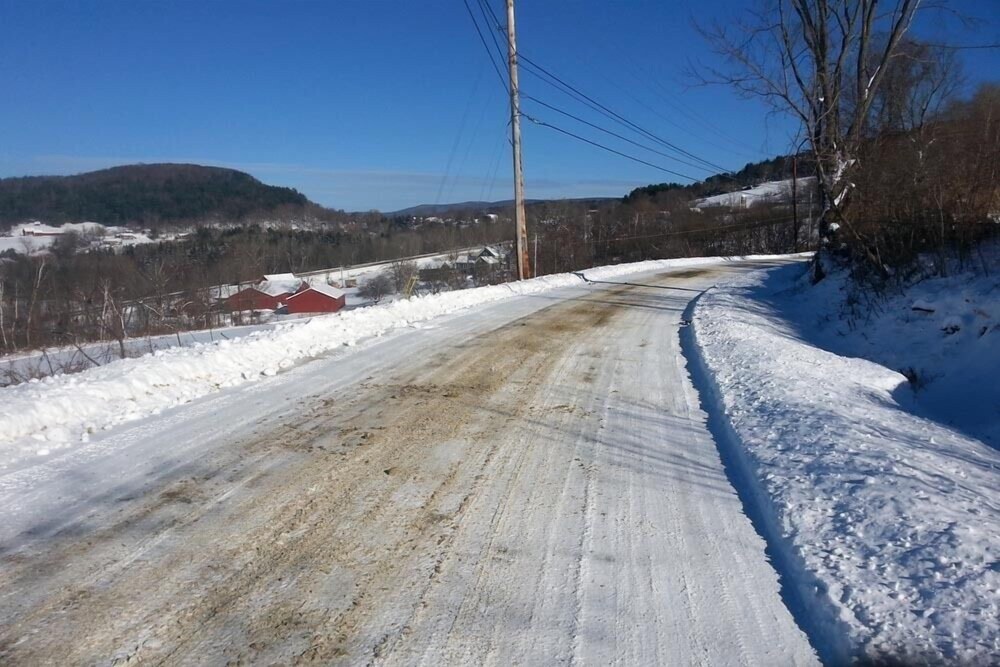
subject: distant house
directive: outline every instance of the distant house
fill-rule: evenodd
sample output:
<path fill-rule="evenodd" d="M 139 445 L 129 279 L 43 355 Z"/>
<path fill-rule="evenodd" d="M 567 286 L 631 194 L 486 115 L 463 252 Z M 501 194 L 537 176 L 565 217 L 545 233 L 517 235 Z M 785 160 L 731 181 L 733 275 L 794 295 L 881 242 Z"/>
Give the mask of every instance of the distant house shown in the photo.
<path fill-rule="evenodd" d="M 470 274 L 474 271 L 476 262 L 476 256 L 470 253 L 466 253 L 457 256 L 454 265 L 457 271 L 463 274 Z"/>
<path fill-rule="evenodd" d="M 495 256 L 485 252 L 476 259 L 474 273 L 475 279 L 479 284 L 488 283 L 495 283 L 501 281 L 504 277 L 505 272 L 502 260 Z"/>
<path fill-rule="evenodd" d="M 494 268 L 500 266 L 500 260 L 495 257 L 487 255 L 480 255 L 475 262 L 475 266 L 476 270 L 479 270 L 483 267 L 487 267 Z"/>
<path fill-rule="evenodd" d="M 289 297 L 285 301 L 285 306 L 289 314 L 302 313 L 331 313 L 339 311 L 346 305 L 346 294 L 342 290 L 325 284 L 313 285 L 303 284 L 302 289 Z"/>
<path fill-rule="evenodd" d="M 427 263 L 419 269 L 419 277 L 422 282 L 444 282 L 454 275 L 454 267 L 448 261 L 433 261 Z"/>
<path fill-rule="evenodd" d="M 481 258 L 493 258 L 497 260 L 503 259 L 504 255 L 501 251 L 496 248 L 489 246 L 485 246 L 478 256 Z"/>
<path fill-rule="evenodd" d="M 256 284 L 240 291 L 224 299 L 225 308 L 230 311 L 263 310 L 275 310 L 285 303 L 287 299 L 300 290 L 304 282 L 292 274 L 271 274 L 263 276 Z"/>

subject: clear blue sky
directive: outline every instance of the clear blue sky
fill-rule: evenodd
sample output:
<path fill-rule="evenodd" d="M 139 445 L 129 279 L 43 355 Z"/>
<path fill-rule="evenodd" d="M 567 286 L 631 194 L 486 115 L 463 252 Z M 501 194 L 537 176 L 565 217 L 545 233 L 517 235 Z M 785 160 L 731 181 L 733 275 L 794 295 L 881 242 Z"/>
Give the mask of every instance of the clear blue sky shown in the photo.
<path fill-rule="evenodd" d="M 123 163 L 177 161 L 230 166 L 248 171 L 265 182 L 295 187 L 317 202 L 339 208 L 392 210 L 418 203 L 509 198 L 511 186 L 505 96 L 460 0 L 237 0 L 92 0 L 88 1 L 0 0 L 0 176 L 74 173 Z M 518 7 L 519 50 L 638 124 L 708 160 L 731 168 L 787 150 L 795 129 L 785 118 L 770 116 L 760 102 L 741 100 L 724 87 L 693 87 L 685 72 L 689 61 L 711 57 L 690 23 L 691 15 L 726 17 L 743 10 L 751 0 L 520 0 Z M 638 185 L 675 179 L 654 169 L 626 161 L 527 123 L 525 130 L 525 167 L 528 197 L 619 196 Z M 928 21 L 920 30 L 954 42 L 1000 42 L 1000 0 L 956 0 L 957 7 L 983 21 L 974 30 Z M 1000 51 L 963 51 L 970 86 L 1000 73 Z M 522 88 L 580 113 L 581 108 L 524 73 Z M 574 124 L 526 101 L 525 112 L 569 126 Z M 707 174 L 647 153 L 649 160 L 698 177 Z M 489 0 L 501 17 L 502 0 Z M 596 132 L 573 126 L 596 139 Z"/>

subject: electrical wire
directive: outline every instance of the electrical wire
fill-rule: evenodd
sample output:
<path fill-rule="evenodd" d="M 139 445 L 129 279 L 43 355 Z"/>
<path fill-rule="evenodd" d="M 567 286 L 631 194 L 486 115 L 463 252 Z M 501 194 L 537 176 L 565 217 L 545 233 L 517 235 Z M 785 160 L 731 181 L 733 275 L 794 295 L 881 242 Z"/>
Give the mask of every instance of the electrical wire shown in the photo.
<path fill-rule="evenodd" d="M 640 63 L 625 49 L 620 52 L 631 67 L 626 70 L 643 89 L 653 94 L 656 98 L 688 119 L 709 131 L 726 144 L 724 147 L 716 143 L 707 141 L 705 137 L 692 131 L 644 104 L 643 106 L 663 120 L 694 137 L 720 149 L 738 152 L 748 157 L 756 157 L 759 153 L 759 149 L 751 146 L 745 142 L 735 138 L 717 127 L 701 114 L 695 112 L 676 98 L 675 94 L 666 87 L 657 75 Z M 616 48 L 606 39 L 598 34 L 597 39 L 608 51 Z M 613 82 L 610 82 L 642 105 L 636 97 Z M 734 149 L 737 145 L 749 151 Z"/>
<path fill-rule="evenodd" d="M 491 197 L 502 156 L 504 144 L 509 142 L 507 135 L 506 124 L 503 125 L 503 133 L 499 136 L 492 152 L 493 157 L 490 161 L 490 165 L 486 173 L 480 192 L 479 201 L 488 201 L 487 194 L 487 185 L 489 188 L 489 196 Z"/>
<path fill-rule="evenodd" d="M 585 104 L 599 113 L 619 124 L 679 154 L 694 160 L 704 165 L 710 170 L 717 170 L 722 173 L 727 173 L 732 170 L 700 157 L 658 136 L 636 124 L 565 82 L 542 67 L 526 56 L 519 54 L 519 60 L 528 64 L 526 71 L 549 84 L 559 89 Z M 547 81 L 546 76 L 552 79 Z"/>
<path fill-rule="evenodd" d="M 497 36 L 505 32 L 503 28 L 499 23 L 494 12 L 486 0 L 478 0 L 478 5 L 485 24 L 491 37 L 499 62 L 503 63 L 507 57 L 506 49 L 501 46 Z M 492 23 L 493 29 L 489 29 Z M 505 41 L 508 38 L 504 35 Z M 486 16 L 488 11 L 490 16 Z"/>
<path fill-rule="evenodd" d="M 448 190 L 447 199 L 451 200 L 455 190 L 464 171 L 473 147 L 477 142 L 481 127 L 489 109 L 494 106 L 494 101 L 492 95 L 487 94 L 484 106 L 482 108 L 475 124 L 472 128 L 472 133 L 468 142 L 461 160 L 455 172 L 454 178 Z"/>
<path fill-rule="evenodd" d="M 719 170 L 721 176 L 731 178 L 726 168 L 702 158 L 654 134 L 607 107 L 560 78 L 528 57 L 516 52 L 521 61 L 527 64 L 525 71 L 607 118 L 690 160 L 667 153 L 608 129 L 538 98 L 534 95 L 522 94 L 524 98 L 591 128 L 642 149 L 701 171 L 713 172 Z M 555 124 L 539 119 L 521 111 L 521 116 L 536 125 L 550 129 L 581 142 L 637 163 L 692 182 L 697 182 L 703 179 L 662 166 L 593 140 Z M 502 31 L 499 19 L 487 0 L 478 0 L 480 12 L 491 35 L 491 39 L 501 61 L 503 57 L 491 23 L 496 32 Z M 502 75 L 478 20 L 467 0 L 463 0 L 482 44 L 496 72 L 508 91 L 507 82 Z"/>
<path fill-rule="evenodd" d="M 627 127 L 631 130 L 639 133 L 671 150 L 675 151 L 705 165 L 710 170 L 717 170 L 723 173 L 728 173 L 732 170 L 702 158 L 662 138 L 643 128 L 612 110 L 560 78 L 524 54 L 517 50 L 516 55 L 519 61 L 527 64 L 525 71 L 553 86 L 609 118 Z M 485 0 L 479 0 L 481 4 L 487 8 L 493 20 L 494 25 L 497 30 L 502 30 L 499 19 L 494 11 Z"/>
<path fill-rule="evenodd" d="M 435 199 L 435 204 L 440 204 L 442 195 L 448 180 L 450 179 L 451 169 L 465 131 L 468 116 L 481 81 L 483 70 L 480 69 L 469 97 L 466 102 L 462 115 L 458 130 L 450 151 L 442 179 L 439 185 Z"/>
<path fill-rule="evenodd" d="M 462 0 L 472 21 L 482 44 L 486 51 L 492 65 L 505 91 L 509 89 L 507 81 L 502 73 L 501 69 L 494 59 L 493 53 L 490 49 L 483 34 L 479 24 L 469 4 L 468 0 Z"/>
<path fill-rule="evenodd" d="M 678 172 L 630 155 L 581 136 L 550 123 L 540 120 L 522 112 L 522 116 L 533 123 L 540 126 L 546 127 L 590 145 L 633 161 L 676 176 L 698 183 L 701 179 Z"/>
<path fill-rule="evenodd" d="M 643 149 L 694 168 L 707 171 L 714 171 L 706 167 L 681 159 L 669 154 L 635 141 L 629 138 L 602 127 L 547 103 L 531 95 L 522 92 L 521 96 L 551 110 L 604 133 Z"/>
<path fill-rule="evenodd" d="M 967 50 L 990 49 L 1000 49 L 1000 43 L 994 44 L 970 45 L 928 44 L 923 44 L 926 46 L 950 50 Z"/>

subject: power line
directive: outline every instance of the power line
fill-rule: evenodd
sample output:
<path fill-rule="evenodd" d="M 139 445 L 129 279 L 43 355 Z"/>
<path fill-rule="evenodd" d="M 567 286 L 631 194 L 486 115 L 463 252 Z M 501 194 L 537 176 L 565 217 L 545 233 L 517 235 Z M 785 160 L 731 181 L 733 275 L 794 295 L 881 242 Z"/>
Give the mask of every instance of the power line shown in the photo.
<path fill-rule="evenodd" d="M 525 70 L 543 80 L 548 77 L 559 84 L 555 85 L 551 80 L 546 82 L 568 94 L 606 116 L 627 127 L 668 148 L 707 166 L 711 170 L 718 170 L 723 173 L 727 173 L 731 170 L 702 158 L 648 131 L 610 109 L 552 73 L 519 51 L 517 55 L 519 59 L 530 66 Z M 485 6 L 491 15 L 495 26 L 500 30 L 501 28 L 499 20 L 486 0 L 479 0 L 481 5 Z M 541 74 L 534 72 L 532 68 L 537 69 Z"/>
<path fill-rule="evenodd" d="M 470 139 L 465 148 L 464 154 L 456 172 L 455 177 L 448 191 L 447 198 L 452 200 L 452 194 L 459 181 L 460 176 L 464 171 L 470 154 L 478 136 L 488 109 L 493 105 L 493 99 L 488 93 L 486 103 L 482 108 L 475 124 L 472 129 L 472 133 Z"/>
<path fill-rule="evenodd" d="M 503 133 L 498 136 L 498 140 L 492 152 L 492 158 L 481 188 L 479 199 L 483 201 L 487 201 L 487 184 L 489 187 L 489 196 L 492 197 L 492 193 L 502 155 L 502 148 L 507 139 L 506 123 L 503 128 Z"/>
<path fill-rule="evenodd" d="M 531 95 L 525 97 L 546 108 L 637 147 L 669 159 L 703 171 L 721 170 L 724 177 L 729 170 L 689 152 L 635 124 L 561 79 L 537 63 L 518 52 L 518 57 L 531 66 L 527 71 L 604 116 L 636 132 L 673 151 L 697 161 L 693 162 L 661 151 L 600 126 Z M 703 180 L 629 154 L 588 138 L 559 126 L 533 117 L 522 112 L 522 116 L 537 125 L 548 128 L 589 145 L 632 161 L 693 182 Z M 490 60 L 502 81 L 506 85 L 477 19 L 467 0 L 463 1 Z M 498 31 L 502 29 L 499 20 L 487 0 L 478 0 L 480 11 L 489 30 L 491 16 L 493 25 Z M 495 47 L 499 52 L 499 45 L 491 32 L 491 38 Z"/>
<path fill-rule="evenodd" d="M 643 89 L 654 94 L 658 99 L 693 122 L 710 131 L 728 145 L 722 146 L 713 142 L 705 142 L 720 149 L 733 151 L 733 146 L 740 146 L 753 152 L 737 151 L 748 156 L 757 156 L 760 150 L 724 132 L 701 115 L 691 110 L 684 104 L 675 98 L 675 94 L 667 89 L 659 77 L 641 64 L 626 50 L 621 50 L 621 55 L 631 64 L 631 69 L 626 70 Z M 694 137 L 699 137 L 695 132 L 680 125 L 647 105 L 642 106 L 662 119 Z M 615 47 L 599 34 L 596 39 L 607 48 L 613 50 Z M 627 94 L 641 104 L 637 98 L 604 76 L 607 81 Z"/>
<path fill-rule="evenodd" d="M 709 171 L 711 170 L 701 165 L 695 163 L 689 162 L 645 145 L 572 114 L 547 103 L 529 94 L 522 94 L 523 97 L 530 100 L 555 112 L 570 118 L 604 133 L 629 143 L 635 146 L 667 158 L 698 169 Z"/>
<path fill-rule="evenodd" d="M 478 5 L 488 31 L 497 53 L 498 59 L 501 63 L 505 61 L 504 49 L 500 45 L 497 35 L 502 33 L 503 31 L 496 16 L 486 0 L 478 0 Z M 487 16 L 487 10 L 492 18 L 492 23 L 495 30 L 489 29 L 491 22 L 490 17 Z"/>
<path fill-rule="evenodd" d="M 996 43 L 994 44 L 970 45 L 958 45 L 936 44 L 924 44 L 924 46 L 952 50 L 965 50 L 988 49 L 1000 49 L 1000 43 Z"/>
<path fill-rule="evenodd" d="M 722 136 L 719 132 L 706 123 L 670 100 L 667 95 L 647 86 L 647 90 L 653 93 L 659 99 L 678 111 L 690 116 L 701 125 L 708 128 L 719 136 L 719 140 L 726 142 L 726 146 L 698 134 L 644 101 L 628 90 L 611 79 L 601 76 L 604 80 L 630 98 L 638 105 L 664 122 L 693 137 L 713 147 L 733 153 L 737 153 L 750 157 L 757 157 L 759 153 L 749 153 L 734 146 L 736 145 L 747 146 L 730 138 Z M 635 73 L 631 72 L 632 76 L 638 78 Z M 662 87 L 658 82 L 653 82 Z"/>
<path fill-rule="evenodd" d="M 533 123 L 540 126 L 549 128 L 588 144 L 606 151 L 620 156 L 630 160 L 685 179 L 695 182 L 701 181 L 701 179 L 684 174 L 627 154 L 581 136 L 557 126 L 538 119 L 522 112 L 521 115 Z"/>
<path fill-rule="evenodd" d="M 508 90 L 508 84 L 494 58 L 494 54 L 490 49 L 483 34 L 479 24 L 469 4 L 468 0 L 462 0 L 472 21 L 482 44 L 486 51 L 492 65 L 505 91 Z"/>
<path fill-rule="evenodd" d="M 462 139 L 470 110 L 482 79 L 483 70 L 480 69 L 469 97 L 465 105 L 459 126 L 447 160 L 446 167 L 439 185 L 435 199 L 435 204 L 439 204 L 447 182 L 449 180 L 452 165 Z"/>
<path fill-rule="evenodd" d="M 493 9 L 489 4 L 488 0 L 479 0 L 480 6 L 485 8 L 489 13 L 493 20 L 494 25 L 496 26 L 498 31 L 502 31 L 501 23 L 499 19 Z M 518 52 L 518 57 L 521 54 Z"/>
<path fill-rule="evenodd" d="M 726 173 L 732 170 L 702 158 L 654 134 L 631 121 L 567 83 L 526 56 L 521 55 L 521 59 L 530 65 L 528 71 L 544 81 L 546 76 L 552 80 L 545 82 L 560 88 L 565 92 L 569 89 L 571 95 L 578 99 L 583 98 L 584 103 L 604 115 L 638 133 L 674 151 L 705 165 L 711 169 Z M 532 72 L 531 68 L 537 69 L 539 72 Z"/>

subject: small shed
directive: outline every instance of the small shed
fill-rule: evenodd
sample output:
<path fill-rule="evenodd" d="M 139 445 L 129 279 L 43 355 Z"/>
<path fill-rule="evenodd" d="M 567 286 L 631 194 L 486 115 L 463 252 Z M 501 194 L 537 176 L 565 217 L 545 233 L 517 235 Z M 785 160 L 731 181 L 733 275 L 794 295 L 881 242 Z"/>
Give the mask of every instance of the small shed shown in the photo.
<path fill-rule="evenodd" d="M 287 312 L 291 314 L 300 313 L 330 313 L 337 312 L 346 305 L 346 296 L 344 291 L 328 285 L 321 284 L 319 285 L 303 285 L 302 289 L 284 300 Z"/>

